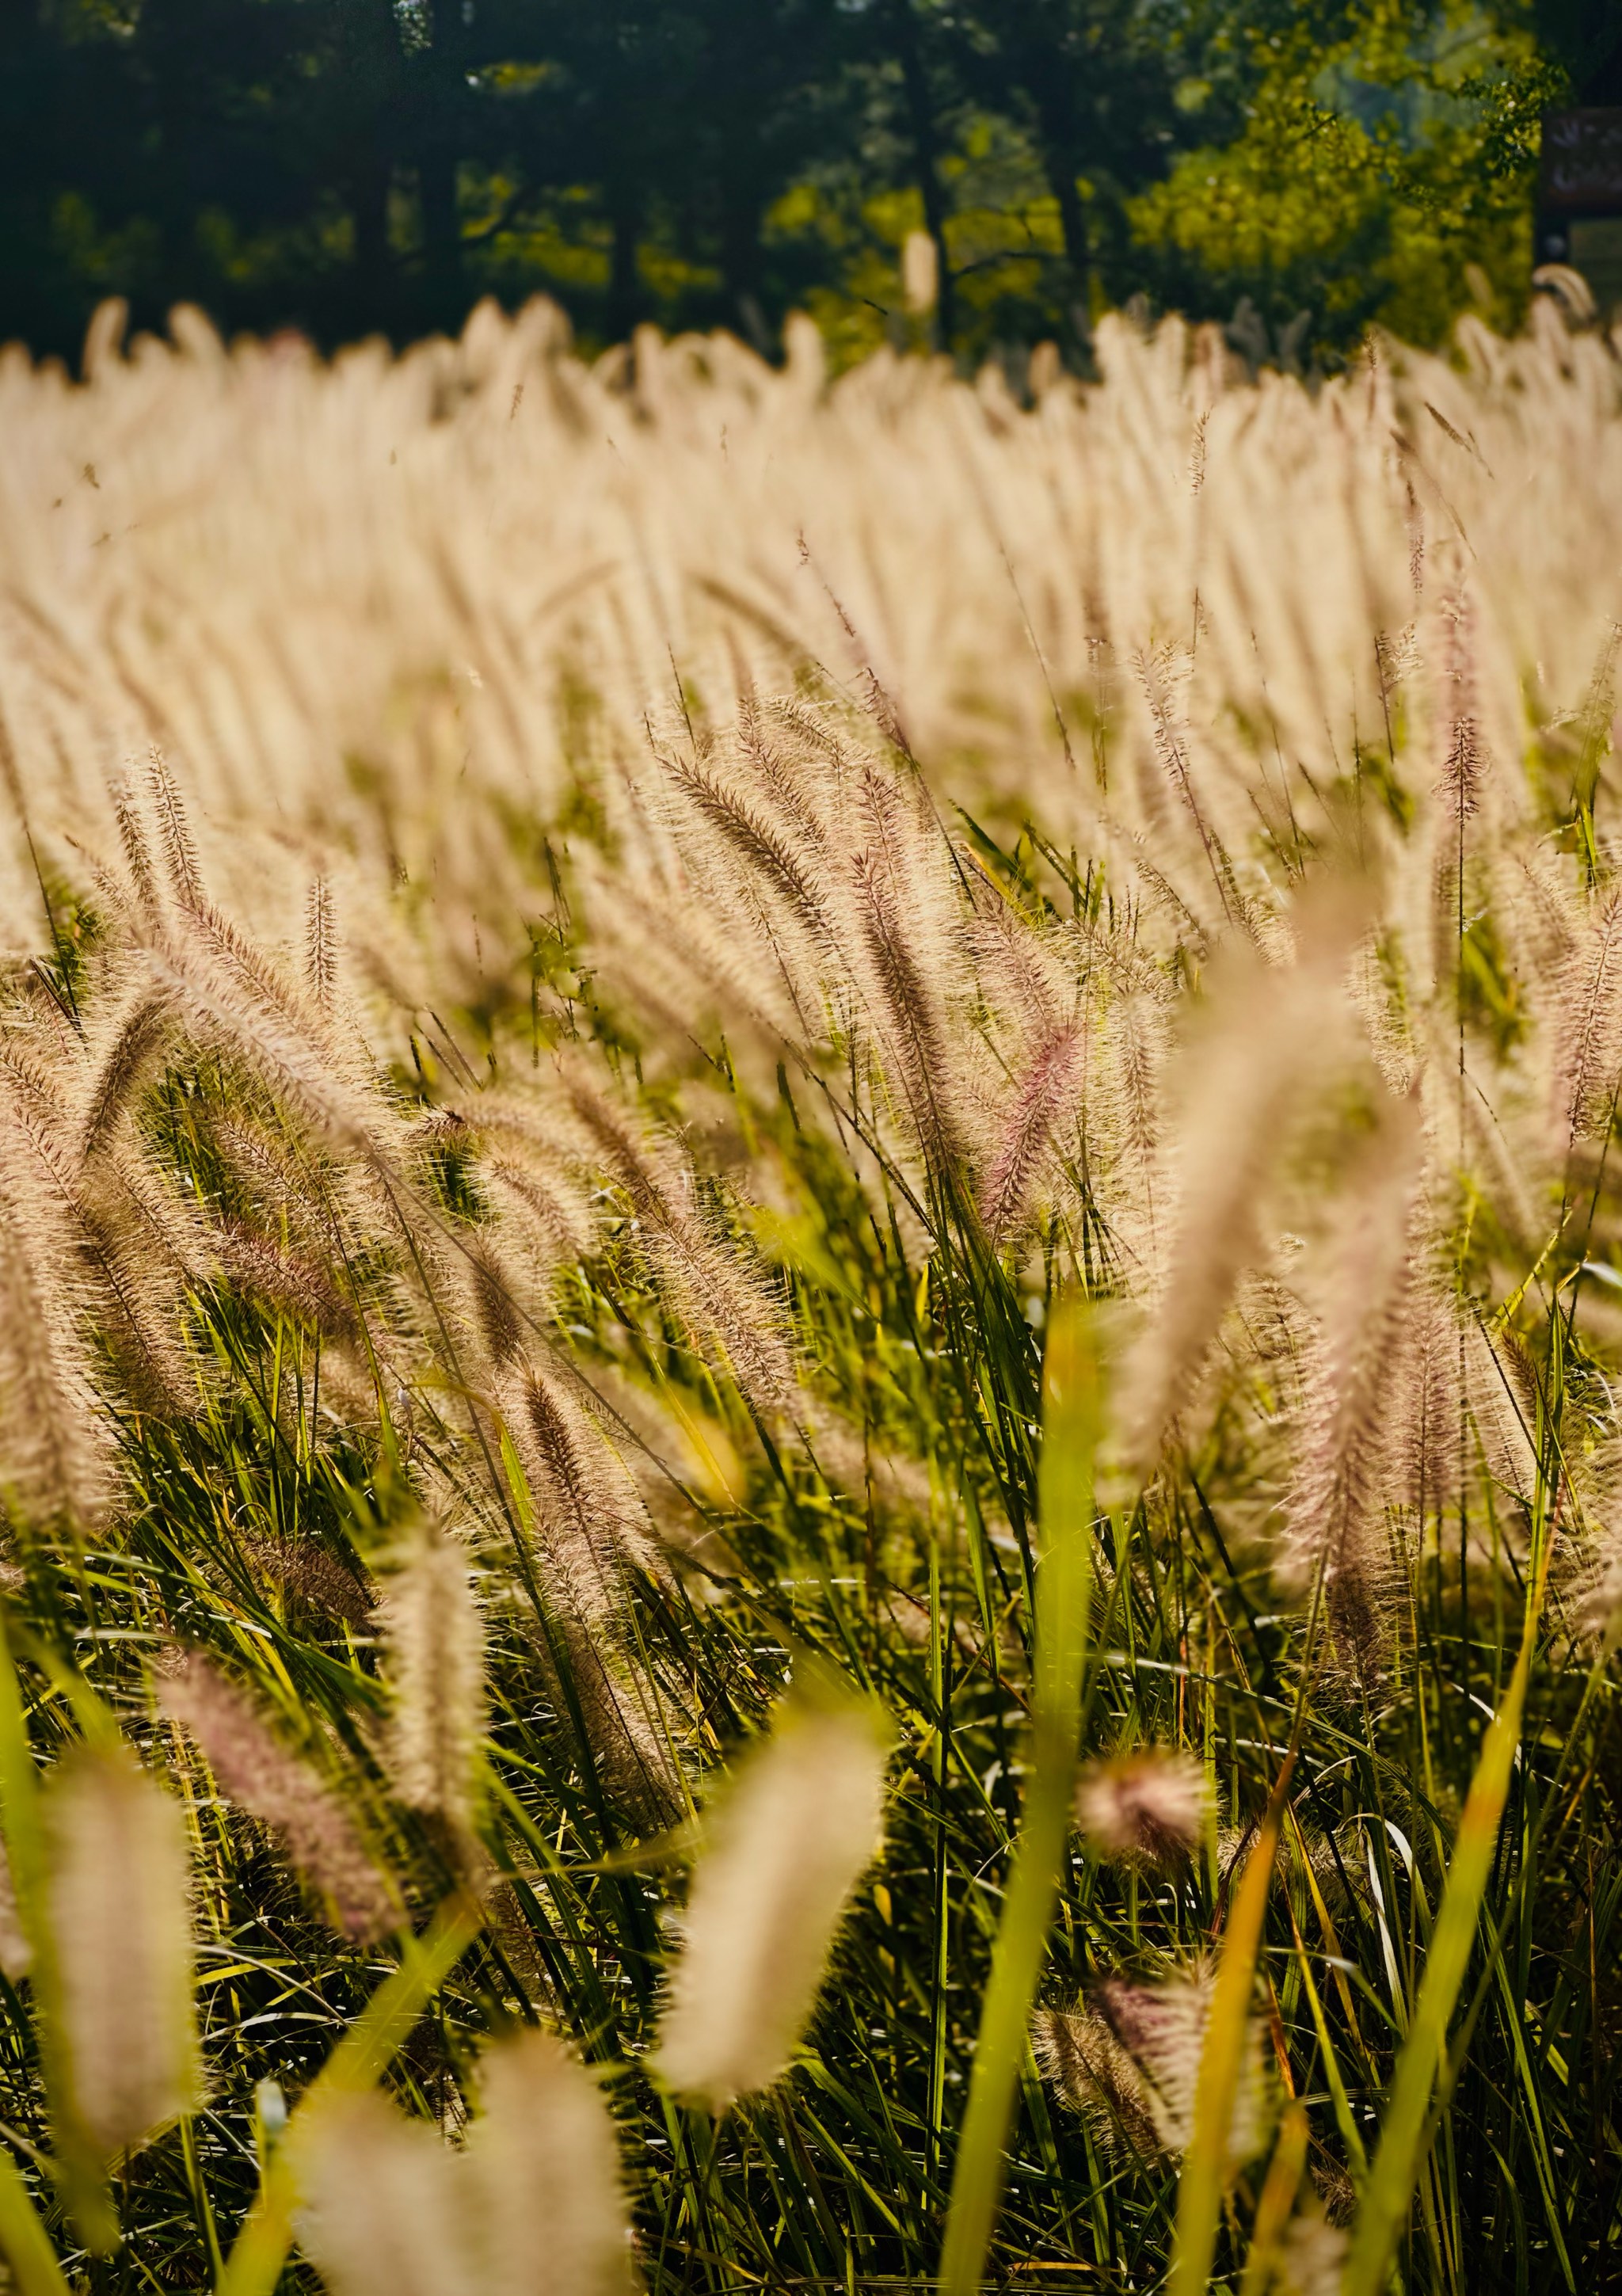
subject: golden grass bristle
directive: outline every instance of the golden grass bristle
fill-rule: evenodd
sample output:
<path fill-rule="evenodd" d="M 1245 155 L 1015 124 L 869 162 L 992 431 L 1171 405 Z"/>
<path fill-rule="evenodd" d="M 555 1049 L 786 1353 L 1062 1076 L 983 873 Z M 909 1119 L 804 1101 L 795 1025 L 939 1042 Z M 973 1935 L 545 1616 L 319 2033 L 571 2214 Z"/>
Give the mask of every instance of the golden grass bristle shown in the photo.
<path fill-rule="evenodd" d="M 1429 1409 L 1425 1397 L 1401 1381 L 1404 1350 L 1423 1317 L 1423 1281 L 1420 1265 L 1422 1173 L 1417 1114 L 1399 1103 L 1335 1209 L 1334 1241 L 1322 1272 L 1317 1324 L 1303 1364 L 1302 1438 L 1294 1480 L 1286 1502 L 1281 1558 L 1284 1575 L 1323 1606 L 1329 1630 L 1342 1661 L 1365 1675 L 1379 1665 L 1386 1636 L 1393 1564 L 1385 1512 L 1392 1495 L 1394 1464 L 1405 1441 L 1411 1449 L 1419 1430 L 1401 1418 L 1402 1404 Z"/>
<path fill-rule="evenodd" d="M 1159 1297 L 1123 1372 L 1120 1409 L 1125 1442 L 1138 1459 L 1151 1458 L 1172 1413 L 1198 1374 L 1242 1269 L 1264 1257 L 1264 1195 L 1307 1082 L 1342 1046 L 1349 1005 L 1339 1005 L 1339 978 L 1347 953 L 1347 930 L 1332 906 L 1294 962 L 1266 966 L 1258 959 L 1236 960 L 1213 998 L 1207 1028 L 1184 1061 L 1182 1101 L 1165 1193 L 1176 1200 Z"/>
<path fill-rule="evenodd" d="M 1147 2161 L 1159 2153 L 1160 2143 L 1143 2075 L 1104 2018 L 1080 2003 L 1039 2010 L 1032 2022 L 1032 2046 L 1038 2070 L 1065 2108 L 1085 2119 L 1106 2156 L 1127 2153 Z"/>
<path fill-rule="evenodd" d="M 684 1799 L 664 1702 L 635 1647 L 630 1629 L 631 1572 L 661 1572 L 648 1517 L 634 1480 L 616 1458 L 598 1425 L 561 1379 L 546 1377 L 527 1364 L 498 1389 L 505 1431 L 522 1479 L 513 1496 L 528 1530 L 536 1578 L 545 1613 L 545 1659 L 550 1669 L 564 1667 L 592 1754 L 618 1795 L 641 1819 L 669 1819 Z"/>
<path fill-rule="evenodd" d="M 531 2032 L 491 2047 L 479 2066 L 479 2111 L 470 2134 L 465 2157 L 483 2218 L 484 2288 L 496 2296 L 540 2296 L 552 2288 L 578 2296 L 628 2296 L 635 2285 L 618 2136 L 602 2092 L 590 2071 L 553 2035 Z"/>
<path fill-rule="evenodd" d="M 0 1331 L 0 1489 L 13 1524 L 86 1531 L 100 1522 L 113 1496 L 111 1432 L 102 1411 L 78 1331 L 78 1304 L 62 1285 L 62 1267 L 42 1250 L 38 1208 L 31 1208 L 20 1222 L 9 1203 L 0 1210 L 0 1301 L 4 1301 L 4 1327 Z M 24 1238 L 31 1227 L 37 1240 L 32 1251 Z"/>
<path fill-rule="evenodd" d="M 411 2120 L 375 2093 L 336 2098 L 306 2136 L 299 2225 L 300 2248 L 317 2267 L 331 2296 L 483 2296 L 477 2248 L 476 2200 L 461 2171 L 463 2165 L 430 2123 Z"/>

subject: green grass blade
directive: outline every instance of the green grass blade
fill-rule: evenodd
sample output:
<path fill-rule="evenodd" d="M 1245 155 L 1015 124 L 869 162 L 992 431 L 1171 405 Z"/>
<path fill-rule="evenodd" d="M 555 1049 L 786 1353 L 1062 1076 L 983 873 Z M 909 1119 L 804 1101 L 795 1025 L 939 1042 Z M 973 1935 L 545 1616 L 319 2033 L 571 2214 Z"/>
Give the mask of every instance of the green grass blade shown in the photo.
<path fill-rule="evenodd" d="M 0 2250 L 20 2296 L 70 2296 L 70 2286 L 58 2262 L 46 2231 L 29 2194 L 23 2178 L 9 2153 L 0 2149 Z"/>
<path fill-rule="evenodd" d="M 971 2296 L 980 2285 L 1004 2176 L 1004 2149 L 1069 1832 L 1077 1751 L 1092 1580 L 1094 1463 L 1102 1419 L 1099 1368 L 1085 1306 L 1070 1300 L 1055 1311 L 1046 1353 L 1043 1446 L 1039 1478 L 1040 1548 L 1036 1574 L 1030 1779 L 977 2039 L 971 2087 L 953 2185 L 939 2276 L 944 2296 Z"/>
<path fill-rule="evenodd" d="M 1355 2228 L 1343 2284 L 1343 2296 L 1380 2296 L 1405 2225 L 1427 2147 L 1431 2095 L 1446 2046 L 1448 2024 L 1470 1958 L 1519 1740 L 1531 1661 L 1538 1603 L 1535 1599 L 1507 1693 L 1486 1735 L 1462 1818 L 1409 2033 L 1398 2059 L 1381 2132 Z"/>
<path fill-rule="evenodd" d="M 70 2213 L 92 2252 L 106 2253 L 118 2244 L 119 2232 L 102 2165 L 85 2139 L 72 2106 L 72 2089 L 62 2055 L 55 1944 L 45 1914 L 46 1862 L 42 1821 L 40 1776 L 29 1742 L 25 1700 L 11 1635 L 0 1611 L 0 1809 L 20 1914 L 33 1952 L 31 1983 L 39 2016 L 38 2040 L 51 2105 L 54 2150 L 53 2174 Z M 98 1733 L 113 1727 L 87 1685 L 84 1695 Z M 19 2179 L 14 2197 L 37 2230 L 38 2221 Z M 18 2234 L 25 2243 L 32 2237 L 25 2226 Z"/>
<path fill-rule="evenodd" d="M 1177 2218 L 1167 2296 L 1202 2296 L 1208 2284 L 1229 2169 L 1230 2131 L 1254 1988 L 1256 1969 L 1289 1781 L 1295 1759 L 1290 1756 L 1274 1787 L 1264 1822 L 1232 1900 L 1196 2085 L 1193 2130 L 1179 2182 Z"/>
<path fill-rule="evenodd" d="M 479 1930 L 480 1919 L 458 1899 L 442 1910 L 422 1939 L 413 1942 L 399 1967 L 384 1981 L 325 2062 L 291 2116 L 286 2133 L 261 2177 L 260 2187 L 217 2284 L 217 2296 L 272 2296 L 293 2243 L 293 2219 L 299 2195 L 298 2152 L 327 2100 L 370 2089 L 410 2033 L 422 2010 Z"/>

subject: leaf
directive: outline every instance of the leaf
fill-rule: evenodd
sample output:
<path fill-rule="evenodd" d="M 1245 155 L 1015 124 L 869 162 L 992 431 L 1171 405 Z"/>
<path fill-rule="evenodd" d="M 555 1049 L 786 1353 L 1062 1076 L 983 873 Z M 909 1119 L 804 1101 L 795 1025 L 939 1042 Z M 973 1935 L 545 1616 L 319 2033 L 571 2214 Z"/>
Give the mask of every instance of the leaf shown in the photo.
<path fill-rule="evenodd" d="M 1094 1456 L 1102 1429 L 1101 1379 L 1090 1314 L 1085 1303 L 1069 1299 L 1054 1312 L 1044 1366 L 1044 1439 L 1039 1473 L 1040 1556 L 1036 1575 L 1036 1620 L 1030 1782 L 982 2013 L 950 2202 L 940 2272 L 942 2296 L 971 2296 L 980 2286 L 1004 2174 L 1004 2149 L 1067 1841 L 1077 1752 L 1091 1599 Z"/>

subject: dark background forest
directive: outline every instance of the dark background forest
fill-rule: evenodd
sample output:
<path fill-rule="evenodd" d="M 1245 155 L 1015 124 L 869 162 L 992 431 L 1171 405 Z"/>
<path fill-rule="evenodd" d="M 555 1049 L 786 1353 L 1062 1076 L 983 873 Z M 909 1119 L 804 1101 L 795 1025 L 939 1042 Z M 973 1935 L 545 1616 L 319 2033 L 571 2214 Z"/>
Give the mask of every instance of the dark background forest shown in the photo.
<path fill-rule="evenodd" d="M 1048 337 L 1082 363 L 1094 318 L 1134 296 L 1248 329 L 1257 356 L 1332 361 L 1373 320 L 1433 342 L 1466 305 L 1512 324 L 1528 293 L 1539 117 L 1551 104 L 1622 100 L 1622 11 L 1610 0 L 1490 0 L 1465 7 L 1421 0 L 4 0 L 0 33 L 0 336 L 74 358 L 97 302 L 123 295 L 135 326 L 159 327 L 176 300 L 200 304 L 223 330 L 299 328 L 325 345 L 380 331 L 397 341 L 458 324 L 476 298 L 556 297 L 589 348 L 650 321 L 667 328 L 728 326 L 771 354 L 789 310 L 809 309 L 842 363 L 884 341 L 947 348 L 964 362 Z"/>

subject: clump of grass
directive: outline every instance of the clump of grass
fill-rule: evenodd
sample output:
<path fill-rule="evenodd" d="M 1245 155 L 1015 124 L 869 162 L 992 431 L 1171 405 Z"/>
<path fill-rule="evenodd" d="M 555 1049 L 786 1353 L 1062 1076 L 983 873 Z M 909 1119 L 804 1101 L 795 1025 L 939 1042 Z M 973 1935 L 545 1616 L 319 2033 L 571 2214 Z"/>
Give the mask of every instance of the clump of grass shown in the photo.
<path fill-rule="evenodd" d="M 0 2250 L 23 2288 L 623 2289 L 1099 2287 L 1522 2289 L 1602 2285 L 1620 2237 L 1613 2084 L 1621 1220 L 1611 1162 L 1622 1061 L 1609 557 L 1622 489 L 1622 391 L 1611 348 L 1544 314 L 1515 345 L 1467 329 L 1452 365 L 1384 346 L 1322 391 L 1247 381 L 1208 332 L 1103 330 L 1104 381 L 1032 405 L 884 360 L 823 391 L 804 332 L 778 375 L 733 344 L 639 346 L 634 369 L 584 370 L 545 314 L 479 312 L 461 341 L 324 366 L 286 348 L 144 349 L 82 392 L 16 358 L 0 366 L 10 586 L 0 622 L 6 781 L 0 1006 Z"/>

